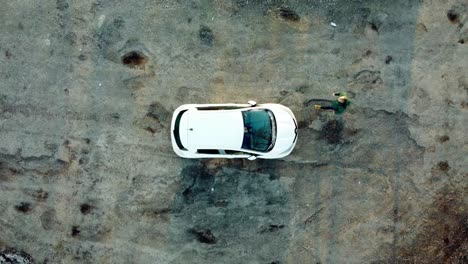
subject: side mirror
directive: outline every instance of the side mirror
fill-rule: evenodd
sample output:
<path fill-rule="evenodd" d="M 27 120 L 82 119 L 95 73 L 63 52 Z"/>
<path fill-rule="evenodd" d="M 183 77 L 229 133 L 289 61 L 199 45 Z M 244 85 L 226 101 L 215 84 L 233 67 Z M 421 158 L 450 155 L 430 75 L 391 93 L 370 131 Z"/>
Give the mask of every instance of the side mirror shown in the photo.
<path fill-rule="evenodd" d="M 257 159 L 258 158 L 254 155 L 252 155 L 247 158 L 247 159 L 252 161 Z"/>
<path fill-rule="evenodd" d="M 249 102 L 248 100 L 248 103 L 251 107 L 256 106 L 257 102 L 256 104 L 256 101 L 254 101 L 250 100 Z"/>

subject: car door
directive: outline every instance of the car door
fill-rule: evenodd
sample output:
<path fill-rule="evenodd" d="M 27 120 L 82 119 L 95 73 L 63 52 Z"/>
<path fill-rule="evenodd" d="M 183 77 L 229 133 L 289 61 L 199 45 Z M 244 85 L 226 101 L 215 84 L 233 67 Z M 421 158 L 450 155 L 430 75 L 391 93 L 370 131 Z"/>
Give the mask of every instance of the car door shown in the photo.
<path fill-rule="evenodd" d="M 251 156 L 251 154 L 242 151 L 236 150 L 220 150 L 226 155 L 231 156 L 231 158 L 247 158 Z"/>
<path fill-rule="evenodd" d="M 199 158 L 227 158 L 231 159 L 236 158 L 247 158 L 252 155 L 241 151 L 226 150 L 210 149 L 198 149 L 195 155 Z"/>

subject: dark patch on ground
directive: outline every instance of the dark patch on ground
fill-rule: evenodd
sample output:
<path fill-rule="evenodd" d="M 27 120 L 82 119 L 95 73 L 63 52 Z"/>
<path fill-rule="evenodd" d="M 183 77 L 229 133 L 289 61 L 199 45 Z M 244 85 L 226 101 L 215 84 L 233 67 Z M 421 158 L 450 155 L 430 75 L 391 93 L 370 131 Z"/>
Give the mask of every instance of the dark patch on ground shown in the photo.
<path fill-rule="evenodd" d="M 300 20 L 300 16 L 293 10 L 287 7 L 280 7 L 278 10 L 279 16 L 285 20 L 290 21 L 295 21 L 295 22 Z"/>
<path fill-rule="evenodd" d="M 181 213 L 178 211 L 176 211 L 171 208 L 164 207 L 166 208 L 159 208 L 153 209 L 155 208 L 146 209 L 142 210 L 142 216 L 143 216 L 165 222 L 169 222 L 171 214 L 176 213 Z"/>
<path fill-rule="evenodd" d="M 268 171 L 273 171 L 269 163 L 260 165 L 256 162 L 238 160 L 206 159 L 198 163 L 194 163 L 185 167 L 180 174 L 180 191 L 178 196 L 175 200 L 175 204 L 171 207 L 173 211 L 171 223 L 178 223 L 170 230 L 185 230 L 184 226 L 189 225 L 195 228 L 193 233 L 201 243 L 205 236 L 211 237 L 207 230 L 214 234 L 217 240 L 216 244 L 222 246 L 233 246 L 247 249 L 259 243 L 283 253 L 287 246 L 289 232 L 265 232 L 252 236 L 252 230 L 259 230 L 259 224 L 269 228 L 269 223 L 273 223 L 271 229 L 275 229 L 274 224 L 289 222 L 289 210 L 287 205 L 288 193 L 282 186 L 281 181 L 270 179 L 271 175 L 255 172 L 260 167 L 264 167 Z M 176 239 L 175 244 L 192 242 L 185 233 L 174 232 L 172 236 Z M 259 223 L 258 217 L 264 219 L 265 223 Z M 262 253 L 263 257 L 270 257 L 267 252 Z M 230 238 L 229 240 L 222 239 L 217 235 Z M 244 237 L 252 237 L 249 241 L 245 241 Z M 222 233 L 214 232 L 223 229 Z"/>
<path fill-rule="evenodd" d="M 379 28 L 376 23 L 372 22 L 369 23 L 371 29 L 374 31 L 378 32 Z"/>
<path fill-rule="evenodd" d="M 79 226 L 73 226 L 71 232 L 72 237 L 76 237 L 80 235 L 81 230 L 80 230 Z"/>
<path fill-rule="evenodd" d="M 276 232 L 284 228 L 286 226 L 283 224 L 271 224 L 266 227 L 262 227 L 260 230 L 260 233 L 269 232 Z"/>
<path fill-rule="evenodd" d="M 157 130 L 150 126 L 149 126 L 145 128 L 144 129 L 152 134 L 154 134 L 158 131 Z"/>
<path fill-rule="evenodd" d="M 332 54 L 337 55 L 340 53 L 341 49 L 339 48 L 333 48 L 331 51 Z"/>
<path fill-rule="evenodd" d="M 149 107 L 146 116 L 149 117 L 150 117 L 157 120 L 163 119 L 163 121 L 167 121 L 166 120 L 169 116 L 169 112 L 163 105 L 158 102 L 153 102 Z"/>
<path fill-rule="evenodd" d="M 380 75 L 381 75 L 380 71 L 363 70 L 354 75 L 353 79 L 353 85 L 359 86 L 363 91 L 365 91 L 373 89 L 382 85 L 383 81 Z"/>
<path fill-rule="evenodd" d="M 312 86 L 304 84 L 305 85 L 301 85 L 295 88 L 294 90 L 299 93 L 304 94 L 308 92 L 312 89 Z"/>
<path fill-rule="evenodd" d="M 69 12 L 67 12 L 68 7 L 69 9 L 69 3 L 68 5 L 67 0 L 57 0 L 56 3 L 56 9 L 60 12 L 57 12 L 57 22 L 60 28 L 62 29 L 60 34 L 58 35 L 63 39 L 67 40 L 65 36 L 66 34 L 72 27 L 70 27 L 70 16 Z M 53 54 L 54 50 L 51 50 L 51 55 Z"/>
<path fill-rule="evenodd" d="M 309 121 L 298 121 L 298 129 L 303 129 L 308 127 L 311 122 Z"/>
<path fill-rule="evenodd" d="M 18 250 L 14 249 L 6 249 L 0 251 L 0 263 L 3 264 L 33 264 L 34 262 L 31 256 L 23 251 Z"/>
<path fill-rule="evenodd" d="M 304 225 L 307 225 L 312 223 L 318 218 L 325 208 L 326 207 L 322 207 L 320 208 L 305 219 L 303 222 Z"/>
<path fill-rule="evenodd" d="M 347 136 L 354 136 L 358 134 L 361 130 L 362 129 L 350 128 L 352 127 L 348 127 L 344 129 L 344 134 Z"/>
<path fill-rule="evenodd" d="M 429 210 L 429 214 L 427 218 L 422 218 L 422 224 L 419 228 L 420 232 L 409 247 L 403 247 L 399 249 L 399 259 L 404 260 L 408 263 L 468 263 L 468 213 L 466 210 L 466 203 L 464 202 L 466 191 L 460 190 L 458 192 L 454 190 L 450 191 L 443 190 L 437 196 Z"/>
<path fill-rule="evenodd" d="M 145 116 L 142 121 L 143 130 L 144 129 L 152 133 L 152 134 L 160 132 L 165 128 L 168 123 L 170 123 L 170 113 L 163 105 L 158 102 L 153 102 L 149 107 L 147 112 Z"/>
<path fill-rule="evenodd" d="M 22 174 L 22 170 L 16 166 L 15 165 L 14 163 L 4 160 L 1 159 L 1 154 L 0 157 L 0 181 L 9 180 L 19 174 Z"/>
<path fill-rule="evenodd" d="M 154 77 L 155 73 L 152 66 L 150 62 L 151 53 L 142 42 L 137 39 L 132 38 L 126 41 L 125 45 L 116 52 L 115 49 L 117 47 L 111 47 L 106 54 L 106 58 L 114 62 L 121 63 L 126 66 L 130 68 L 142 69 L 144 70 L 148 69 L 144 74 L 133 78 L 138 79 L 149 77 Z"/>
<path fill-rule="evenodd" d="M 393 57 L 389 55 L 387 56 L 386 56 L 385 60 L 385 64 L 390 64 L 390 63 L 393 59 Z"/>
<path fill-rule="evenodd" d="M 260 159 L 253 163 L 248 163 L 242 166 L 246 169 L 255 173 L 268 174 L 270 180 L 276 180 L 280 178 L 281 176 L 279 173 L 280 166 L 276 160 L 266 160 Z"/>
<path fill-rule="evenodd" d="M 21 203 L 15 206 L 15 209 L 20 212 L 25 213 L 27 213 L 31 211 L 32 209 L 32 205 L 29 203 L 25 202 L 21 202 Z"/>
<path fill-rule="evenodd" d="M 159 209 L 155 209 L 151 212 L 156 215 L 168 214 L 172 212 L 172 209 L 170 208 L 161 208 Z"/>
<path fill-rule="evenodd" d="M 29 158 L 23 159 L 22 166 L 20 165 L 20 170 L 25 171 L 29 171 L 35 173 L 36 175 L 47 176 L 47 177 L 60 175 L 65 173 L 69 166 L 69 164 L 56 160 L 52 157 L 44 156 L 46 157 L 39 157 Z"/>
<path fill-rule="evenodd" d="M 207 198 L 214 183 L 214 172 L 209 170 L 206 166 L 202 165 L 196 165 L 192 166 L 188 166 L 183 169 L 181 173 L 188 182 L 182 193 L 185 203 L 192 203 L 199 200 L 203 198 Z"/>
<path fill-rule="evenodd" d="M 114 19 L 112 23 L 115 28 L 118 29 L 122 29 L 125 25 L 125 21 L 122 17 L 118 17 Z"/>
<path fill-rule="evenodd" d="M 5 58 L 7 59 L 11 59 L 13 55 L 12 54 L 9 50 L 6 50 L 5 53 Z"/>
<path fill-rule="evenodd" d="M 464 39 L 460 39 L 458 42 L 458 43 L 463 44 L 465 43 L 465 40 Z"/>
<path fill-rule="evenodd" d="M 326 140 L 328 144 L 339 144 L 342 140 L 343 130 L 344 126 L 342 122 L 338 120 L 330 120 L 325 123 L 322 128 L 320 132 L 319 139 Z"/>
<path fill-rule="evenodd" d="M 42 201 L 46 201 L 49 195 L 49 193 L 48 192 L 43 190 L 44 189 L 40 189 L 40 190 L 35 191 L 32 195 L 36 200 L 42 202 Z"/>
<path fill-rule="evenodd" d="M 375 31 L 375 32 L 379 33 L 388 15 L 389 14 L 382 12 L 378 12 L 374 13 L 370 12 L 373 14 L 369 14 L 369 16 L 370 17 L 366 18 L 367 23 L 371 30 Z"/>
<path fill-rule="evenodd" d="M 214 202 L 214 206 L 219 207 L 227 207 L 229 204 L 229 200 L 225 199 L 219 199 Z"/>
<path fill-rule="evenodd" d="M 438 163 L 437 166 L 438 169 L 443 172 L 447 172 L 450 168 L 450 167 L 447 161 L 442 161 Z"/>
<path fill-rule="evenodd" d="M 110 116 L 111 118 L 116 120 L 120 119 L 120 114 L 118 113 L 111 113 Z"/>
<path fill-rule="evenodd" d="M 122 56 L 121 60 L 124 65 L 131 68 L 144 68 L 149 58 L 142 53 L 138 51 L 131 51 Z"/>
<path fill-rule="evenodd" d="M 449 141 L 450 139 L 451 138 L 447 135 L 442 135 L 444 136 L 440 136 L 438 140 L 439 140 L 440 143 L 445 143 Z"/>
<path fill-rule="evenodd" d="M 81 61 L 85 61 L 87 58 L 87 56 L 83 54 L 82 54 L 78 56 L 78 59 Z"/>
<path fill-rule="evenodd" d="M 193 234 L 200 243 L 212 244 L 216 244 L 217 243 L 217 239 L 211 231 L 212 230 L 206 229 L 197 229 L 193 228 L 189 230 L 189 233 Z"/>
<path fill-rule="evenodd" d="M 212 30 L 208 27 L 203 25 L 203 26 L 200 27 L 199 32 L 199 37 L 201 41 L 201 43 L 208 46 L 212 46 L 214 41 L 214 35 Z"/>
<path fill-rule="evenodd" d="M 86 203 L 80 205 L 80 212 L 85 215 L 86 215 L 92 212 L 93 209 L 94 211 L 94 207 Z"/>
<path fill-rule="evenodd" d="M 454 24 L 458 24 L 459 22 L 459 13 L 455 10 L 452 9 L 447 12 L 447 17 L 450 22 Z"/>
<path fill-rule="evenodd" d="M 416 27 L 417 32 L 428 32 L 426 25 L 423 23 L 418 23 Z"/>

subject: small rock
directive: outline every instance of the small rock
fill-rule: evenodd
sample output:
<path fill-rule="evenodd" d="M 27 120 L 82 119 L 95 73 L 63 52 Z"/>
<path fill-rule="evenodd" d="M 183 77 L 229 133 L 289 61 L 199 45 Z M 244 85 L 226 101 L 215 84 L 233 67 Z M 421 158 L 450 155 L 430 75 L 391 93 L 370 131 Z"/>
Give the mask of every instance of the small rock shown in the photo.
<path fill-rule="evenodd" d="M 71 158 L 70 157 L 70 152 L 69 147 L 65 144 L 66 145 L 61 145 L 58 150 L 56 154 L 55 155 L 56 160 L 58 160 L 66 163 L 70 163 Z"/>

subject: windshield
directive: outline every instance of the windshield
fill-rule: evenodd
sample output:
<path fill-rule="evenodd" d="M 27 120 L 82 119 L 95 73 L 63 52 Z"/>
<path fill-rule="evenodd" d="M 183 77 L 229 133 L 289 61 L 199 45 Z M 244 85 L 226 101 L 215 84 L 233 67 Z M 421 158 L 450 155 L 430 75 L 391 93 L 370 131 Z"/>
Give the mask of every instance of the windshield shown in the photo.
<path fill-rule="evenodd" d="M 274 139 L 275 135 L 274 134 L 276 129 L 274 116 L 272 112 L 268 110 L 264 109 L 255 109 L 253 110 L 242 111 L 243 118 L 244 124 L 244 136 L 242 146 L 243 149 L 245 149 L 263 152 L 270 150 L 273 146 Z"/>

